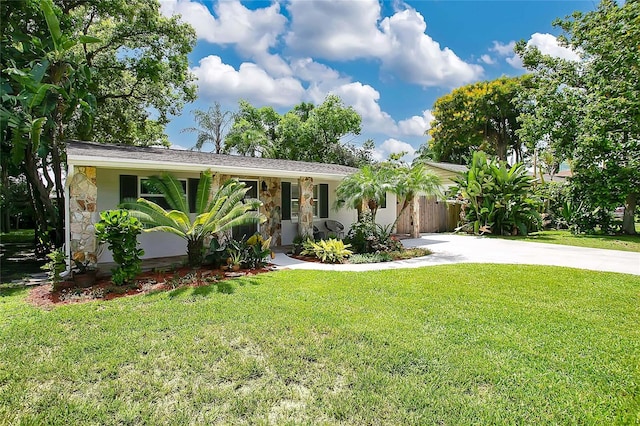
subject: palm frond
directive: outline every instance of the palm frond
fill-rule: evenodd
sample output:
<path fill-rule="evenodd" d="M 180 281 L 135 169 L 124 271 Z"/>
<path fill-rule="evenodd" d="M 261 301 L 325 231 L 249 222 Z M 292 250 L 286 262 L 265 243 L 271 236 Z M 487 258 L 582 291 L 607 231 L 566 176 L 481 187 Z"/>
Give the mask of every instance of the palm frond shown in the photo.
<path fill-rule="evenodd" d="M 212 184 L 212 179 L 213 175 L 210 169 L 205 171 L 201 173 L 200 181 L 198 185 L 196 197 L 196 211 L 199 215 L 204 212 L 210 197 L 210 192 Z"/>

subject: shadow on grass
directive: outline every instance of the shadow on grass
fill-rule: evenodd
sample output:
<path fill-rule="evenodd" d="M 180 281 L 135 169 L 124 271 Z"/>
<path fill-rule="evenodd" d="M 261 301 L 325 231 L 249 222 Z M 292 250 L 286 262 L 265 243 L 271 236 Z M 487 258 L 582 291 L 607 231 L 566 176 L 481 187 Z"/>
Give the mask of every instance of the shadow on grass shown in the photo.
<path fill-rule="evenodd" d="M 4 285 L 0 285 L 0 297 L 9 297 L 26 290 L 27 287 L 21 284 L 2 284 Z"/>

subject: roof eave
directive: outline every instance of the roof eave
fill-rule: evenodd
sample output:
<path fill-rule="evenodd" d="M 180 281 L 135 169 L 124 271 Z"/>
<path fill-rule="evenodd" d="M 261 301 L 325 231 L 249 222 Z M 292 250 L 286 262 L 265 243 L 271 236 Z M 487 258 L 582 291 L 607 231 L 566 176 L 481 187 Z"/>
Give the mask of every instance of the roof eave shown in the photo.
<path fill-rule="evenodd" d="M 211 169 L 225 174 L 234 175 L 247 175 L 247 168 L 239 167 L 232 167 L 220 165 L 196 164 L 177 162 L 158 161 L 134 159 L 106 159 L 100 156 L 70 155 L 67 158 L 67 164 L 75 166 L 87 166 L 102 167 L 114 169 L 139 169 L 143 170 L 156 169 L 161 169 L 166 171 L 195 172 L 200 172 L 207 169 Z M 303 176 L 338 181 L 349 175 L 336 173 L 332 174 L 313 172 L 291 171 L 252 167 L 249 174 L 264 177 L 272 177 L 297 178 Z"/>

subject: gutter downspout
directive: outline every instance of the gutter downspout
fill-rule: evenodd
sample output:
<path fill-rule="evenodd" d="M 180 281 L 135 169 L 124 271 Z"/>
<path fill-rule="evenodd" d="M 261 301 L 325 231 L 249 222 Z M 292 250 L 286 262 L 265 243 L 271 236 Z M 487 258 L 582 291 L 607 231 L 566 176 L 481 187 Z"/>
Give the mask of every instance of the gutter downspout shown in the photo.
<path fill-rule="evenodd" d="M 70 218 L 70 183 L 74 175 L 75 170 L 73 164 L 68 164 L 67 173 L 65 183 L 65 252 L 67 268 L 63 275 L 66 276 L 71 274 L 71 251 L 70 246 L 71 241 Z"/>

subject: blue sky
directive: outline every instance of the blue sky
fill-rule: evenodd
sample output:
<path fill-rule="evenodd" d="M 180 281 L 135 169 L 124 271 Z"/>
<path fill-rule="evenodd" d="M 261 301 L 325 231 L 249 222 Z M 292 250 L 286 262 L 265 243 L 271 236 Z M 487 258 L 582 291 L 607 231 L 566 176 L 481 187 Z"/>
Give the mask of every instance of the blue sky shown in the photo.
<path fill-rule="evenodd" d="M 428 139 L 423 134 L 428 129 L 434 101 L 454 88 L 477 81 L 522 74 L 521 62 L 512 50 L 514 41 L 525 40 L 545 53 L 566 58 L 575 58 L 575 53 L 557 44 L 556 37 L 560 32 L 552 26 L 553 19 L 566 16 L 577 10 L 588 11 L 597 7 L 593 1 L 395 1 L 359 0 L 225 1 L 161 0 L 162 13 L 169 15 L 179 14 L 197 30 L 198 42 L 189 59 L 192 72 L 198 77 L 199 99 L 185 108 L 182 116 L 174 118 L 167 128 L 170 142 L 188 149 L 195 144 L 195 134 L 181 133 L 184 128 L 194 126 L 191 113 L 193 109 L 205 110 L 217 100 L 225 110 L 236 110 L 239 99 L 245 99 L 257 106 L 271 105 L 282 114 L 301 101 L 320 103 L 330 92 L 339 95 L 347 105 L 353 106 L 363 117 L 362 134 L 348 141 L 358 145 L 371 137 L 376 145 L 376 156 L 381 159 L 394 152 L 406 151 L 410 154 Z"/>

